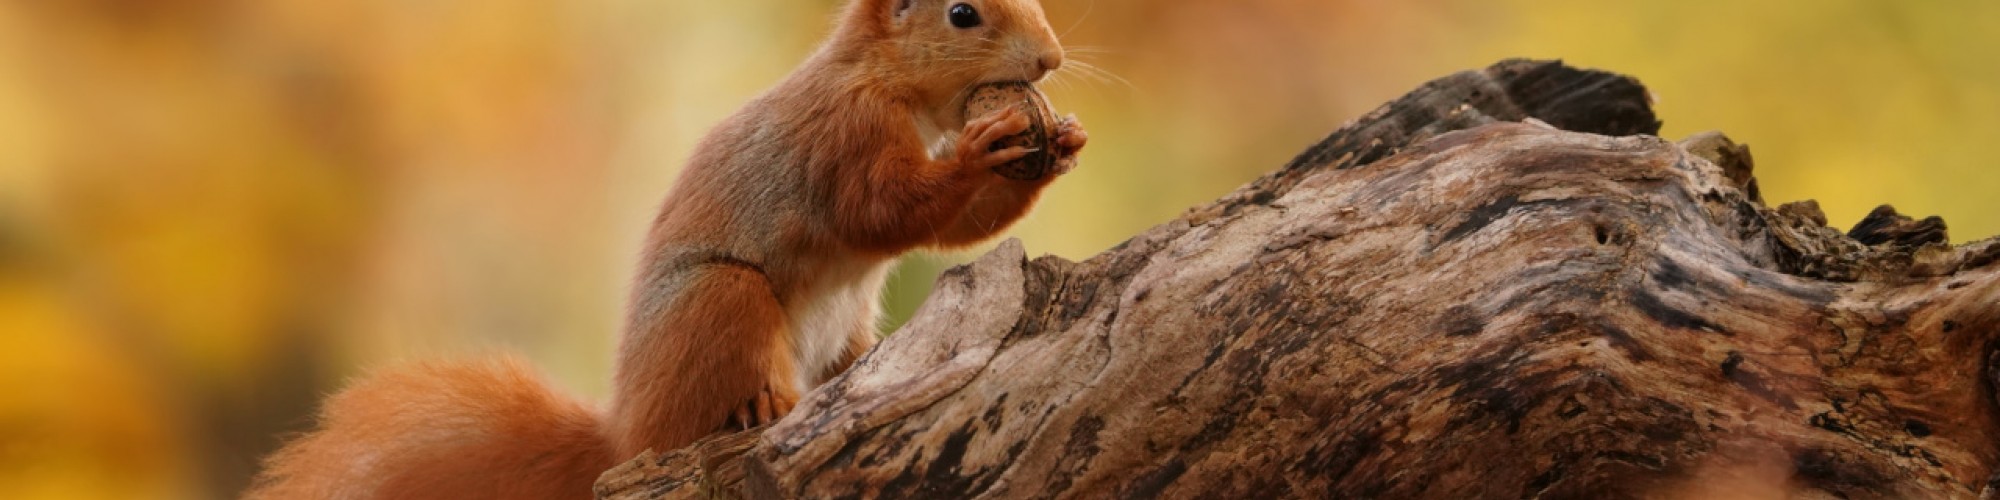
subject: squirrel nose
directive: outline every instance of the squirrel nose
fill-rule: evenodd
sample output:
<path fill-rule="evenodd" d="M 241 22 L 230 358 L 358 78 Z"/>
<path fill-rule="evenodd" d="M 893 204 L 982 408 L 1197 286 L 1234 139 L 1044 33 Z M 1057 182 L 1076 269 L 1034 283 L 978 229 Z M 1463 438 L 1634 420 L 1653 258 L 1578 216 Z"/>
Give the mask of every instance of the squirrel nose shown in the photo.
<path fill-rule="evenodd" d="M 1037 79 L 1044 77 L 1060 68 L 1063 63 L 1064 57 L 1060 51 L 1045 53 L 1038 58 L 1037 63 L 1039 67 L 1038 75 Z"/>

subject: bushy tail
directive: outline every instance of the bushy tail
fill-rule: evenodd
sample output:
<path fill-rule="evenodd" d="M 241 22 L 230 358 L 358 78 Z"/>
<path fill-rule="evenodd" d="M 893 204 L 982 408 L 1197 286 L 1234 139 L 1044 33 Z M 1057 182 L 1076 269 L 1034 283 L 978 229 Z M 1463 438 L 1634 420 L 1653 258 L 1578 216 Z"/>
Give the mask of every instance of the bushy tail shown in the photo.
<path fill-rule="evenodd" d="M 591 498 L 593 481 L 617 460 L 593 410 L 553 392 L 519 359 L 506 357 L 487 361 L 464 363 L 429 363 L 376 373 L 327 399 L 321 412 L 318 429 L 292 442 L 267 460 L 264 470 L 246 499 L 540 499 Z"/>

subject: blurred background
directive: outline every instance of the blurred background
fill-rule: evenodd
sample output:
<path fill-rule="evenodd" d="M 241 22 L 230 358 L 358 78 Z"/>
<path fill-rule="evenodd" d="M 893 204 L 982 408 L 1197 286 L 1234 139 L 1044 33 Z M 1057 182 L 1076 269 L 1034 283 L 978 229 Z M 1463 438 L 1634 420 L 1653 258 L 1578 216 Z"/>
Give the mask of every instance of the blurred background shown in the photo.
<path fill-rule="evenodd" d="M 284 434 L 307 428 L 315 401 L 361 370 L 411 359 L 516 351 L 535 359 L 566 391 L 602 400 L 625 288 L 642 232 L 683 157 L 707 127 L 784 74 L 824 35 L 836 0 L 354 0 L 74 0 L 0 2 L 0 498 L 232 498 Z M 1912 214 L 1946 216 L 1958 241 L 2000 234 L 2000 56 L 2000 2 L 1831 0 L 1717 1 L 1047 0 L 1052 23 L 1094 72 L 1075 72 L 1045 87 L 1059 107 L 1081 115 L 1094 137 L 1080 169 L 1051 188 L 1038 212 L 1013 230 L 1032 251 L 1082 259 L 1274 168 L 1342 123 L 1431 78 L 1516 55 L 1559 59 L 1639 76 L 1658 96 L 1669 139 L 1717 128 L 1754 147 L 1766 197 L 1775 203 L 1815 197 L 1842 228 L 1881 202 Z M 920 302 L 936 272 L 966 255 L 910 258 L 887 293 L 898 319 Z"/>

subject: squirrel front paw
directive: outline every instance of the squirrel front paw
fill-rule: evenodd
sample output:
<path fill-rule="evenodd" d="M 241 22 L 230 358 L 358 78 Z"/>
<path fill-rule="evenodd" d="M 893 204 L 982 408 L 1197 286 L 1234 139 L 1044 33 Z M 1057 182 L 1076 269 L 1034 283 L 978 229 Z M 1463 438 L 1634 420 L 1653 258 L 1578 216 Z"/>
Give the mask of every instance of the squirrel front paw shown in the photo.
<path fill-rule="evenodd" d="M 775 384 L 768 382 L 751 399 L 738 405 L 732 416 L 730 426 L 744 431 L 773 423 L 785 416 L 795 407 L 800 397 L 797 390 L 785 384 Z"/>
<path fill-rule="evenodd" d="M 1053 152 L 1056 158 L 1052 175 L 1058 176 L 1068 173 L 1077 165 L 1078 154 L 1088 141 L 1088 135 L 1075 115 L 1071 114 L 1062 119 L 1057 125 L 1052 143 Z"/>
<path fill-rule="evenodd" d="M 1025 147 L 997 147 L 996 143 L 1027 130 L 1031 124 L 1028 116 L 1018 109 L 1004 108 L 967 122 L 957 144 L 958 159 L 965 172 L 991 172 L 993 168 L 1022 158 L 1038 150 Z"/>

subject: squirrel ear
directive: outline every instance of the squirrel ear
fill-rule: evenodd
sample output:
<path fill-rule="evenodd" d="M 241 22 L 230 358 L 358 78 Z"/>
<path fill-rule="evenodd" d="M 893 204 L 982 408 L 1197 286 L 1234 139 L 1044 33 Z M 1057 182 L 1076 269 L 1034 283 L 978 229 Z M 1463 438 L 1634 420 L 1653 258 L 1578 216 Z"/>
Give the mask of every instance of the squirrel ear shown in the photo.
<path fill-rule="evenodd" d="M 902 20 L 915 5 L 916 0 L 853 0 L 847 13 L 847 21 L 843 25 L 859 30 L 851 34 L 870 37 L 886 36 L 895 24 Z"/>

